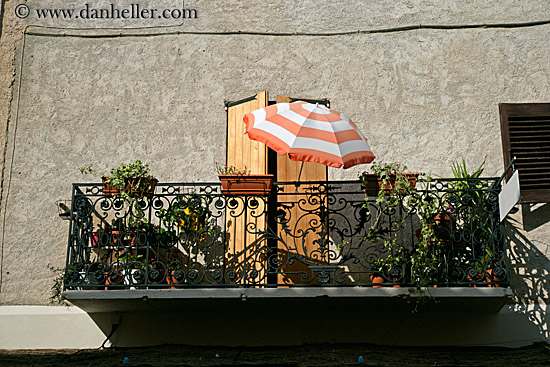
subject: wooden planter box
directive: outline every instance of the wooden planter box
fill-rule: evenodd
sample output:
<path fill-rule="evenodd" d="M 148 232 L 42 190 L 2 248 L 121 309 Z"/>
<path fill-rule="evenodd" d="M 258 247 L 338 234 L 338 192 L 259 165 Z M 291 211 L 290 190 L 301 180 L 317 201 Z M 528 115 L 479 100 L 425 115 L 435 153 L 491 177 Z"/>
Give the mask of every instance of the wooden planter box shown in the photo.
<path fill-rule="evenodd" d="M 149 198 L 153 196 L 155 189 L 158 180 L 153 177 L 142 178 L 130 179 L 126 181 L 126 191 L 130 192 L 130 196 L 136 198 L 147 197 Z M 106 196 L 119 196 L 120 192 L 117 188 L 108 184 L 105 180 L 110 176 L 102 176 L 103 188 L 103 194 Z M 134 188 L 138 185 L 138 180 L 144 180 L 146 181 L 141 181 L 146 183 L 143 188 L 138 190 Z"/>
<path fill-rule="evenodd" d="M 218 175 L 222 185 L 222 194 L 229 196 L 251 195 L 254 196 L 266 196 L 270 194 L 272 188 L 274 177 L 271 173 L 266 175 Z"/>
<path fill-rule="evenodd" d="M 380 186 L 382 185 L 382 179 L 378 175 L 374 174 L 370 174 L 364 173 L 361 177 L 364 184 L 367 196 L 377 196 L 380 190 Z M 413 188 L 416 186 L 417 179 L 420 173 L 404 173 L 403 175 L 405 176 Z M 384 194 L 390 194 L 393 189 L 392 181 L 395 182 L 396 178 L 390 176 L 389 186 L 387 185 L 384 189 Z"/>

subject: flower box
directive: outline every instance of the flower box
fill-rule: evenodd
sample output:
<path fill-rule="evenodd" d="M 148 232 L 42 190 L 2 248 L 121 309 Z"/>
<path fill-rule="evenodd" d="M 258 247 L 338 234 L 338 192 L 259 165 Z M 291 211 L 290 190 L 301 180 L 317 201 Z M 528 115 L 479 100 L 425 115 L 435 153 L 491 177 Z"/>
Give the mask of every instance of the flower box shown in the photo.
<path fill-rule="evenodd" d="M 375 174 L 364 173 L 361 177 L 362 182 L 365 186 L 365 189 L 367 196 L 377 196 L 383 183 L 383 181 L 381 177 Z M 403 173 L 403 174 L 413 188 L 416 186 L 417 179 L 420 173 Z M 393 190 L 393 184 L 396 180 L 396 175 L 390 175 L 389 181 L 384 189 L 384 194 L 390 194 Z"/>
<path fill-rule="evenodd" d="M 126 180 L 125 183 L 126 184 L 125 191 L 129 193 L 130 197 L 139 198 L 144 197 L 144 196 L 149 198 L 153 196 L 155 189 L 158 180 L 151 176 L 150 177 L 132 178 Z M 120 196 L 121 194 L 119 189 L 115 186 L 111 186 L 107 181 L 108 176 L 102 176 L 103 188 L 103 194 L 106 196 Z M 140 187 L 137 190 L 136 187 Z"/>
<path fill-rule="evenodd" d="M 270 174 L 261 174 L 253 175 L 247 174 L 249 175 L 218 175 L 222 185 L 222 194 L 229 196 L 240 196 L 244 195 L 261 196 L 266 196 L 270 194 L 273 185 L 274 175 Z"/>

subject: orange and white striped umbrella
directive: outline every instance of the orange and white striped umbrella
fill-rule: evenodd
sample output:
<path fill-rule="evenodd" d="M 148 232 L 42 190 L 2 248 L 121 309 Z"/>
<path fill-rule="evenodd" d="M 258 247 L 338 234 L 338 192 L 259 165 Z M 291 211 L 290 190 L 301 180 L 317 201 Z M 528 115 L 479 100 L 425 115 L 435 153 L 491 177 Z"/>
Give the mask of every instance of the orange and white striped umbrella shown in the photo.
<path fill-rule="evenodd" d="M 246 126 L 246 132 L 250 139 L 262 142 L 282 155 L 288 154 L 290 159 L 297 161 L 317 162 L 332 167 L 341 167 L 348 168 L 358 164 L 369 163 L 373 161 L 375 157 L 365 138 L 354 123 L 344 114 L 329 109 L 321 105 L 299 101 L 290 103 L 279 103 L 246 114 L 243 119 Z"/>

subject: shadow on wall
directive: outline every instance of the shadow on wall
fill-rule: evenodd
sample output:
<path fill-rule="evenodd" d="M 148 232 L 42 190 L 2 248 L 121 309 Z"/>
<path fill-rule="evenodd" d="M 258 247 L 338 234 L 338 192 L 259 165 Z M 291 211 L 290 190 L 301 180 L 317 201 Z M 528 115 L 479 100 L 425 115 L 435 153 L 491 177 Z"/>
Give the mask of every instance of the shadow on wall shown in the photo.
<path fill-rule="evenodd" d="M 525 231 L 530 231 L 536 229 L 544 224 L 549 222 L 550 214 L 550 203 L 545 203 L 540 205 L 523 204 L 521 209 L 522 215 L 523 227 Z"/>
<path fill-rule="evenodd" d="M 508 244 L 510 267 L 510 286 L 513 291 L 515 304 L 512 308 L 514 312 L 524 314 L 530 322 L 538 327 L 541 338 L 549 339 L 550 333 L 548 326 L 549 318 L 547 307 L 549 301 L 550 283 L 550 260 L 547 253 L 543 253 L 544 249 L 548 248 L 548 244 L 529 239 L 517 228 L 518 222 L 508 220 L 506 227 L 508 238 Z M 526 212 L 522 207 L 523 225 L 524 231 L 530 231 L 547 222 L 550 217 L 550 206 L 546 204 L 533 211 Z M 543 211 L 547 215 L 540 215 Z"/>

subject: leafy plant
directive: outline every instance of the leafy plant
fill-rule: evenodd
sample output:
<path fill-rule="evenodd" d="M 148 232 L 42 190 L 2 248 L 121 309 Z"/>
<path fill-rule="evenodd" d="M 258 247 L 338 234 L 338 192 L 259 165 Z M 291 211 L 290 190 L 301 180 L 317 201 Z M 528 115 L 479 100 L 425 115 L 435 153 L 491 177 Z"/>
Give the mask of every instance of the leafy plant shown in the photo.
<path fill-rule="evenodd" d="M 80 275 L 80 271 L 84 268 L 84 264 L 80 263 L 76 263 L 72 264 L 69 264 L 67 268 L 61 268 L 52 266 L 48 263 L 48 267 L 50 271 L 54 275 L 53 284 L 50 289 L 51 295 L 49 299 L 50 304 L 63 304 L 65 299 L 63 295 L 63 290 L 66 283 L 75 283 L 81 281 Z"/>
<path fill-rule="evenodd" d="M 54 283 L 51 287 L 51 295 L 49 299 L 50 304 L 63 304 L 63 297 L 62 295 L 64 282 L 66 277 L 66 273 L 64 268 L 58 268 L 48 265 L 50 270 L 54 275 Z"/>
<path fill-rule="evenodd" d="M 96 172 L 94 168 L 90 165 L 87 166 L 79 167 L 79 172 L 80 170 L 81 174 L 87 175 L 88 174 L 95 174 Z"/>
<path fill-rule="evenodd" d="M 483 181 L 478 180 L 484 170 L 485 161 L 481 163 L 479 167 L 470 173 L 463 158 L 462 163 L 456 162 L 452 164 L 452 169 L 455 180 L 449 183 L 449 187 L 451 191 L 449 198 L 453 207 L 453 212 L 457 220 L 457 231 L 465 234 L 460 237 L 471 239 L 469 241 L 470 258 L 474 259 L 472 266 L 473 270 L 477 271 L 480 277 L 483 278 L 483 274 L 498 261 L 498 254 L 494 247 L 497 235 L 495 231 L 496 216 L 497 214 L 496 210 L 489 209 L 497 207 L 491 203 L 490 193 L 485 190 Z"/>
<path fill-rule="evenodd" d="M 250 170 L 247 170 L 246 167 L 243 169 L 239 169 L 233 166 L 229 166 L 225 165 L 221 166 L 216 163 L 216 169 L 219 175 L 245 175 L 250 173 Z"/>
<path fill-rule="evenodd" d="M 491 236 L 490 230 L 491 226 L 491 213 L 488 212 L 488 193 L 484 190 L 484 185 L 482 181 L 478 180 L 484 170 L 484 162 L 473 172 L 469 173 L 464 158 L 461 164 L 458 162 L 453 163 L 452 169 L 455 180 L 449 182 L 450 193 L 447 197 L 448 204 L 457 220 L 460 227 L 465 230 L 472 228 L 478 229 L 482 233 L 478 233 L 478 237 L 483 239 L 483 241 L 488 241 Z"/>
<path fill-rule="evenodd" d="M 123 198 L 129 198 L 133 196 L 141 196 L 152 188 L 154 188 L 152 182 L 154 178 L 150 173 L 150 167 L 139 160 L 128 164 L 122 163 L 116 168 L 111 169 L 110 176 L 105 177 L 105 182 L 112 187 L 117 189 Z"/>
<path fill-rule="evenodd" d="M 387 256 L 383 258 L 379 258 L 373 261 L 372 265 L 375 270 L 377 275 L 381 276 L 386 279 L 393 282 L 398 282 L 403 281 L 406 275 L 404 271 L 404 265 L 406 265 L 406 261 L 401 247 L 395 243 L 391 244 L 386 243 L 385 246 L 399 248 L 400 250 L 395 253 L 391 253 Z"/>
<path fill-rule="evenodd" d="M 211 223 L 209 223 L 212 214 L 203 197 L 193 193 L 186 198 L 182 197 L 171 205 L 169 209 L 162 209 L 159 214 L 164 225 L 170 230 L 177 228 L 188 237 L 195 235 L 199 240 L 202 240 L 215 231 Z"/>
<path fill-rule="evenodd" d="M 380 271 L 386 271 L 404 263 L 408 269 L 407 273 L 408 279 L 413 286 L 422 287 L 432 284 L 438 280 L 441 262 L 441 250 L 443 246 L 435 232 L 436 224 L 435 216 L 441 211 L 441 201 L 435 196 L 430 193 L 431 177 L 427 176 L 420 177 L 417 181 L 424 186 L 424 190 L 417 190 L 404 172 L 408 169 L 404 166 L 396 163 L 374 164 L 371 168 L 374 173 L 380 177 L 381 183 L 377 199 L 378 211 L 374 216 L 371 211 L 367 213 L 373 217 L 373 223 L 365 237 L 366 241 L 374 242 L 383 241 L 383 245 L 389 255 L 383 258 L 378 259 L 371 265 Z M 405 248 L 404 244 L 400 242 L 400 232 L 404 230 L 405 226 L 406 215 L 388 215 L 388 213 L 405 213 L 409 215 L 417 214 L 420 221 L 420 226 L 417 245 L 411 249 Z M 368 208 L 369 202 L 367 198 L 364 206 Z"/>
<path fill-rule="evenodd" d="M 479 178 L 482 172 L 483 174 L 485 161 L 481 163 L 481 165 L 472 173 L 468 173 L 465 160 L 463 159 L 462 158 L 462 163 L 461 165 L 458 161 L 453 163 L 451 167 L 453 174 L 455 178 L 466 179 L 468 179 Z"/>
<path fill-rule="evenodd" d="M 129 267 L 139 266 L 140 269 L 145 270 L 145 256 L 141 254 L 130 253 L 126 252 L 125 254 L 119 257 L 117 257 L 117 263 L 122 264 L 128 264 L 131 266 Z"/>
<path fill-rule="evenodd" d="M 404 174 L 408 167 L 395 163 L 374 163 L 371 167 L 372 172 L 380 178 L 381 182 L 376 201 L 379 207 L 378 211 L 374 214 L 368 210 L 366 214 L 374 217 L 374 223 L 369 230 L 366 239 L 373 240 L 380 237 L 387 232 L 391 233 L 396 232 L 404 226 L 404 217 L 390 223 L 386 229 L 380 227 L 383 226 L 382 221 L 387 217 L 386 212 L 389 210 L 397 209 L 402 205 L 405 198 L 410 197 L 415 192 L 415 188 Z M 368 203 L 368 198 L 364 206 L 365 208 L 369 209 Z M 360 175 L 361 179 L 366 175 Z"/>

